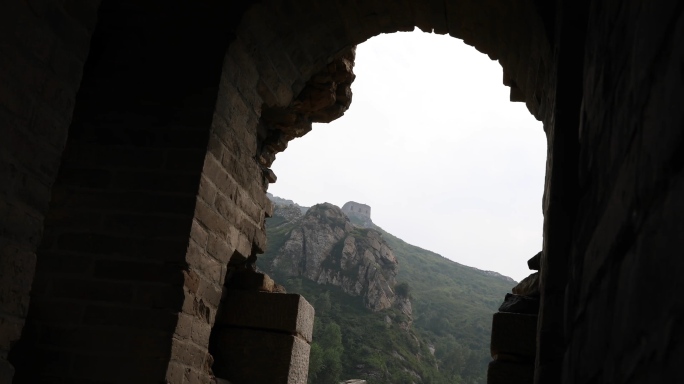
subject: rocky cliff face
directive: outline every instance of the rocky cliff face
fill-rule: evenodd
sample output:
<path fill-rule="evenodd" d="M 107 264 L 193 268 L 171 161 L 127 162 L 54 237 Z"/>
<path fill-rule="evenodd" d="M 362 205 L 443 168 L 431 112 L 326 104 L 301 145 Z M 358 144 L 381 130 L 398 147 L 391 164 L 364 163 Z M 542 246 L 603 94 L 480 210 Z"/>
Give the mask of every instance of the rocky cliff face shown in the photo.
<path fill-rule="evenodd" d="M 303 215 L 301 207 L 291 204 L 289 205 L 275 205 L 274 212 L 273 216 L 278 216 L 290 222 L 295 221 Z"/>
<path fill-rule="evenodd" d="M 328 203 L 312 206 L 300 219 L 297 226 L 292 229 L 272 262 L 272 267 L 291 276 L 302 276 L 321 284 L 330 284 L 338 286 L 351 295 L 363 297 L 365 306 L 374 311 L 386 309 L 396 304 L 410 317 L 411 308 L 409 301 L 396 295 L 393 289 L 396 283 L 395 279 L 398 271 L 398 262 L 393 252 L 376 230 L 353 226 L 347 216 L 337 207 Z"/>

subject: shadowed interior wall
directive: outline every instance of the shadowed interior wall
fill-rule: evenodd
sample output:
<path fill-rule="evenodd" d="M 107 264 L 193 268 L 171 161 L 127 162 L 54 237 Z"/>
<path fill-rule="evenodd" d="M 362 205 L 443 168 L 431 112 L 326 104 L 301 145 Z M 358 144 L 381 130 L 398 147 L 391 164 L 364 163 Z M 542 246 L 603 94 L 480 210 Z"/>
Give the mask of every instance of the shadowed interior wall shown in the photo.
<path fill-rule="evenodd" d="M 563 375 L 564 383 L 638 383 L 683 382 L 684 376 L 680 364 L 684 356 L 684 303 L 678 295 L 684 287 L 684 257 L 684 107 L 684 3 L 677 1 L 626 1 L 622 2 L 592 1 L 589 11 L 582 89 L 584 94 L 579 129 L 579 203 L 573 237 L 565 320 L 567 346 Z"/>
<path fill-rule="evenodd" d="M 29 294 L 34 275 L 37 248 L 42 236 L 44 219 L 50 198 L 50 190 L 56 176 L 60 158 L 65 144 L 76 95 L 81 79 L 83 64 L 87 57 L 91 34 L 95 26 L 98 1 L 81 2 L 75 1 L 42 1 L 30 2 L 9 0 L 2 3 L 0 14 L 0 140 L 0 383 L 11 383 L 14 369 L 7 361 L 7 353 L 20 337 L 29 305 Z"/>
<path fill-rule="evenodd" d="M 217 15 L 228 15 L 228 9 L 217 2 L 200 4 L 179 3 L 103 1 L 78 96 L 68 139 L 55 185 L 38 258 L 28 317 L 21 342 L 13 348 L 10 359 L 17 368 L 15 383 L 62 382 L 95 382 L 157 383 L 163 380 L 171 356 L 173 331 L 183 311 L 201 311 L 185 303 L 184 282 L 192 266 L 185 258 L 201 171 L 217 94 L 223 55 L 230 39 L 230 30 Z M 209 338 L 196 330 L 192 338 Z"/>

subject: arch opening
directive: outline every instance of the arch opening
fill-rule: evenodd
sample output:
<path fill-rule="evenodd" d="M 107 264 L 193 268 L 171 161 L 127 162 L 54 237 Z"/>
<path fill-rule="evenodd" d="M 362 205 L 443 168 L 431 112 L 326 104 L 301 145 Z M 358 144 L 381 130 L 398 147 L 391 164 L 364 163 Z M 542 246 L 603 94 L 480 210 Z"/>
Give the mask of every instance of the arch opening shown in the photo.
<path fill-rule="evenodd" d="M 269 192 L 308 207 L 325 201 L 337 203 L 351 217 L 361 218 L 369 207 L 356 201 L 372 204 L 374 216 L 372 221 L 361 223 L 352 219 L 355 224 L 372 228 L 376 225 L 408 242 L 434 251 L 467 265 L 475 264 L 458 257 L 468 253 L 479 253 L 484 258 L 503 253 L 518 266 L 515 277 L 519 281 L 531 273 L 525 262 L 541 248 L 541 204 L 547 141 L 540 125 L 521 104 L 511 103 L 499 81 L 501 72 L 499 65 L 452 38 L 415 32 L 378 36 L 356 47 L 354 101 L 345 115 L 328 124 L 314 124 L 311 132 L 291 143 L 272 165 L 279 181 L 269 187 Z M 326 275 L 326 268 L 313 264 L 303 271 L 289 269 L 281 256 L 268 249 L 260 268 L 291 288 L 300 287 L 314 305 L 327 307 L 313 287 L 297 280 Z M 445 333 L 439 335 L 428 330 L 438 324 L 434 311 L 413 302 L 414 330 L 431 334 L 428 339 L 440 358 L 452 357 L 458 343 L 448 343 L 448 329 L 459 326 L 458 316 L 447 315 L 454 324 L 442 323 Z M 519 208 L 510 210 L 513 220 L 499 227 L 493 222 L 478 225 L 476 216 L 470 216 L 461 227 L 454 223 L 484 201 L 495 206 L 497 198 Z M 458 371 L 469 380 L 485 379 L 489 360 L 490 312 L 479 321 L 487 330 L 479 345 L 473 371 Z M 504 234 L 513 228 L 520 229 L 525 211 L 534 218 L 532 241 L 522 244 Z M 282 243 L 282 215 L 291 214 L 284 206 L 291 202 L 285 201 L 276 210 L 276 228 L 269 232 L 278 249 L 288 249 L 298 241 L 290 239 Z M 474 240 L 472 246 L 446 252 L 434 246 L 435 239 L 441 237 L 453 242 Z M 534 177 L 532 192 L 515 189 L 514 179 Z M 497 307 L 515 283 L 511 281 L 495 299 Z M 487 252 L 487 241 L 505 244 L 501 249 Z M 321 311 L 321 322 L 329 324 L 330 308 Z M 339 379 L 368 378 L 367 371 Z M 425 297 L 426 286 L 419 286 L 413 294 Z M 402 281 L 402 268 L 404 261 L 400 260 L 396 282 Z M 485 187 L 500 192 L 497 196 L 486 196 Z M 323 325 L 314 335 L 314 341 L 327 331 Z M 470 72 L 488 64 L 482 75 Z M 317 284 L 338 284 L 321 277 Z M 533 195 L 522 204 L 519 194 Z M 455 282 L 453 290 L 467 296 Z M 479 269 L 503 271 L 480 264 Z M 521 170 L 534 167 L 534 176 Z M 508 118 L 500 120 L 490 119 L 493 114 Z M 342 333 L 354 331 L 342 324 Z M 378 351 L 391 358 L 391 350 Z M 407 227 L 397 230 L 398 222 L 403 222 Z M 445 49 L 453 49 L 452 55 L 442 54 Z M 351 341 L 345 340 L 346 351 L 350 350 Z M 395 60 L 380 60 L 388 54 Z M 506 192 L 517 196 L 504 199 Z M 350 354 L 365 344 L 361 341 Z M 475 177 L 490 178 L 482 183 Z M 517 257 L 510 255 L 517 246 Z M 449 365 L 439 360 L 444 370 Z M 467 189 L 468 182 L 477 186 Z M 459 77 L 455 71 L 468 74 Z M 463 157 L 445 153 L 461 153 Z M 463 321 L 463 328 L 472 327 Z M 283 182 L 290 185 L 277 188 Z M 488 215 L 480 210 L 478 216 Z"/>

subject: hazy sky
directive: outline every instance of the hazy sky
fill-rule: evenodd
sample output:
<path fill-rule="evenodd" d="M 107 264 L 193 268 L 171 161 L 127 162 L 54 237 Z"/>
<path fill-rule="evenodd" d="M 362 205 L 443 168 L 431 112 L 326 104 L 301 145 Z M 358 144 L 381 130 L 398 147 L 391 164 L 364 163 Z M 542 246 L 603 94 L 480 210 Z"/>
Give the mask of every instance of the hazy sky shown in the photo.
<path fill-rule="evenodd" d="M 435 252 L 460 263 L 482 269 L 495 271 L 519 280 L 530 274 L 525 262 L 542 247 L 542 204 L 546 151 L 546 141 L 542 126 L 528 111 L 523 103 L 509 102 L 509 88 L 502 84 L 502 69 L 499 63 L 453 37 L 413 32 L 377 36 L 358 46 L 355 66 L 356 80 L 352 85 L 353 101 L 350 108 L 343 117 L 329 124 L 316 124 L 310 133 L 289 143 L 288 150 L 278 155 L 273 168 L 279 180 L 268 189 L 271 193 L 306 206 L 327 202 L 340 206 L 349 200 L 371 205 L 373 222 L 407 242 Z"/>

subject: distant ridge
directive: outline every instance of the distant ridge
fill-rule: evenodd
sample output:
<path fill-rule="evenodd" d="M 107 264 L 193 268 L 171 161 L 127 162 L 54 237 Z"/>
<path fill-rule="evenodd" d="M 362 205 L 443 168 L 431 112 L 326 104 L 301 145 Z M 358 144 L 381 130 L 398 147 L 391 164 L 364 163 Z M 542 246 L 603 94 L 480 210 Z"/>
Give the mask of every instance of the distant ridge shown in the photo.
<path fill-rule="evenodd" d="M 337 382 L 350 378 L 358 378 L 374 384 L 419 383 L 446 384 L 459 383 L 482 384 L 486 383 L 486 368 L 490 359 L 489 342 L 492 314 L 496 312 L 505 295 L 515 284 L 515 280 L 493 271 L 484 271 L 454 262 L 438 254 L 409 244 L 387 232 L 372 222 L 369 207 L 366 215 L 363 204 L 351 202 L 359 211 L 344 212 L 332 204 L 320 204 L 304 210 L 293 201 L 270 196 L 275 205 L 274 216 L 266 221 L 268 241 L 266 252 L 257 261 L 258 267 L 271 275 L 289 291 L 303 294 L 316 307 L 316 322 L 309 384 L 316 384 L 323 375 L 335 374 Z M 339 371 L 321 371 L 323 366 L 337 367 L 339 363 Z M 323 358 L 333 359 L 321 364 Z"/>

